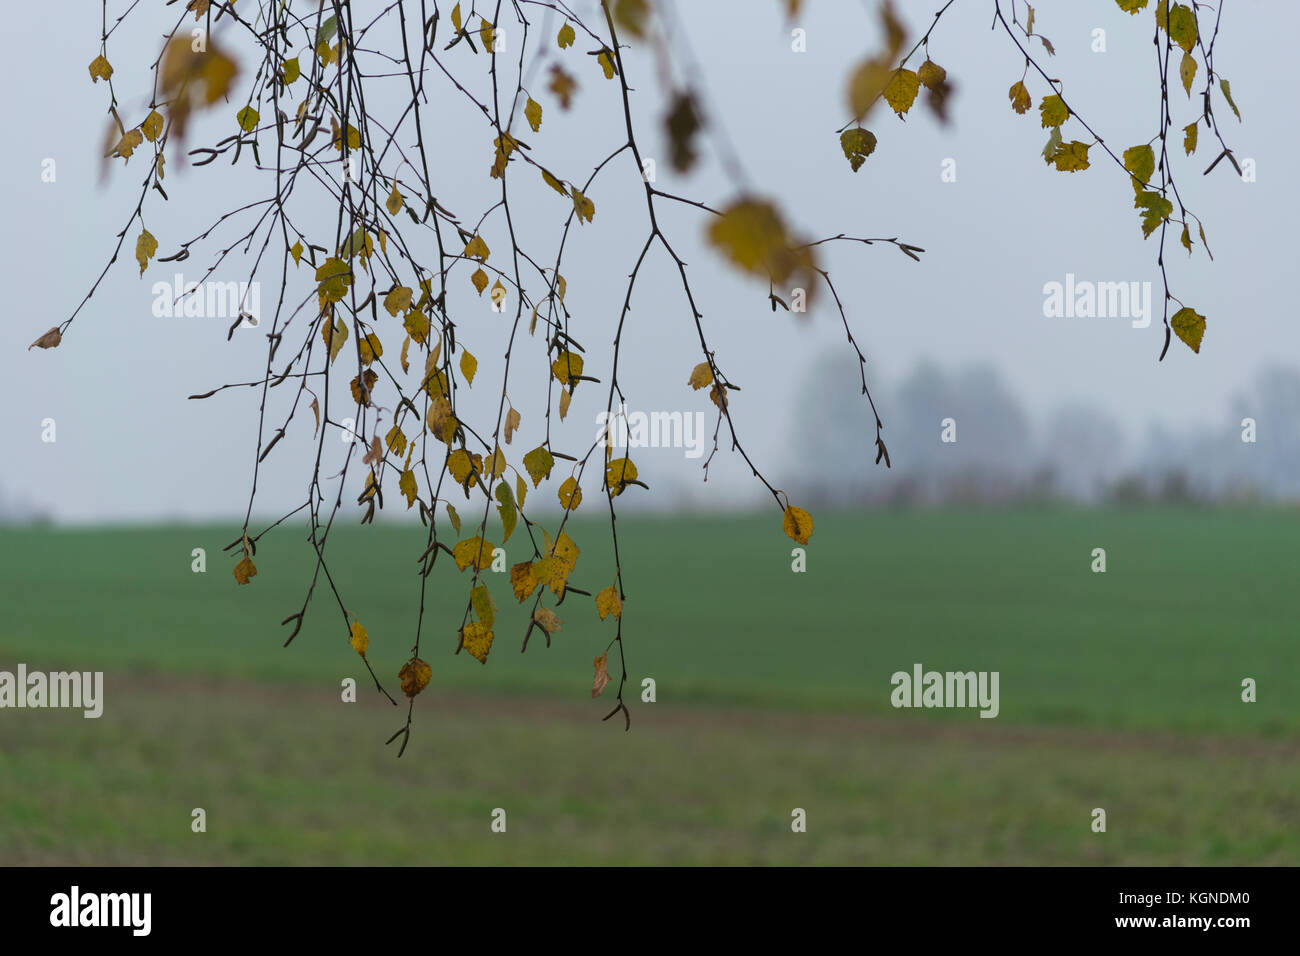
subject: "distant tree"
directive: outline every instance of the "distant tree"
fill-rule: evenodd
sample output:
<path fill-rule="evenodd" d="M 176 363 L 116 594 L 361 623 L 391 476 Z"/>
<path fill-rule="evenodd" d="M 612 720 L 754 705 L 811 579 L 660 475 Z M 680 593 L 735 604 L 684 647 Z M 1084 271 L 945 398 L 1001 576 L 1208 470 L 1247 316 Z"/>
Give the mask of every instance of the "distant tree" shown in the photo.
<path fill-rule="evenodd" d="M 152 263 L 185 261 L 206 248 L 215 254 L 204 280 L 221 267 L 275 287 L 264 362 L 252 380 L 210 390 L 249 385 L 262 393 L 248 512 L 251 516 L 259 466 L 307 411 L 317 439 L 304 503 L 270 528 L 304 511 L 317 562 L 303 604 L 283 621 L 296 636 L 318 584 L 332 592 L 345 633 L 374 676 L 368 638 L 326 561 L 326 543 L 348 488 L 368 522 L 394 487 L 426 524 L 417 623 L 399 680 L 412 705 L 396 737 L 409 741 L 413 703 L 432 673 L 422 656 L 424 588 L 439 553 L 471 573 L 459 626 L 439 627 L 438 638 L 485 662 L 494 640 L 495 603 L 483 575 L 494 563 L 489 520 L 495 507 L 502 543 L 519 531 L 533 556 L 509 569 L 513 595 L 533 605 L 524 647 L 535 630 L 548 641 L 561 622 L 542 596 L 591 595 L 575 583 L 579 547 L 564 529 L 592 469 L 609 508 L 614 568 L 584 573 L 601 618 L 613 617 L 614 636 L 595 660 L 594 697 L 611 679 L 607 654 L 618 649 L 615 714 L 629 720 L 615 498 L 643 485 L 629 457 L 615 457 L 609 443 L 559 434 L 575 388 L 603 386 L 610 415 L 626 397 L 619 380 L 621 345 L 643 265 L 654 252 L 675 271 L 694 333 L 682 340 L 681 384 L 708 394 L 718 414 L 715 442 L 741 455 L 780 509 L 786 534 L 806 544 L 813 520 L 766 479 L 741 444 L 728 405 L 740 395 L 710 339 L 690 274 L 665 226 L 664 209 L 674 205 L 698 212 L 720 256 L 766 285 L 770 307 L 797 311 L 824 302 L 842 323 L 869 403 L 866 358 L 820 254 L 827 243 L 882 244 L 917 261 L 922 248 L 899 239 L 847 235 L 804 239 L 776 200 L 745 190 L 742 156 L 720 131 L 687 49 L 675 5 L 644 0 L 603 0 L 588 20 L 560 0 L 400 0 L 376 5 L 278 0 L 193 0 L 178 6 L 147 86 L 120 102 L 111 42 L 127 19 L 153 7 L 131 1 L 115 19 L 102 0 L 99 49 L 88 72 L 108 92 L 108 156 L 144 168 L 138 202 L 117 238 L 110 265 L 129 241 L 142 276 Z M 1063 173 L 1085 170 L 1099 157 L 1120 172 L 1117 193 L 1132 187 L 1145 236 L 1158 232 L 1160 270 L 1171 225 L 1189 250 L 1204 232 L 1173 179 L 1177 149 L 1192 154 L 1202 125 L 1235 164 L 1219 133 L 1212 92 L 1232 107 L 1229 85 L 1213 69 L 1218 23 L 1183 3 L 1118 0 L 1120 9 L 1145 14 L 1159 58 L 1141 60 L 1160 104 L 1151 138 L 1118 154 L 1075 110 L 1039 58 L 1054 52 L 1028 3 L 992 0 L 992 22 L 1024 69 L 1009 89 L 1010 109 L 1028 114 L 1038 96 L 1038 128 L 1050 131 L 1041 157 Z M 920 93 L 939 122 L 947 121 L 952 83 L 934 58 L 947 1 L 915 42 L 889 2 L 878 7 L 882 45 L 849 68 L 839 144 L 853 172 L 863 168 L 878 142 L 864 123 L 883 100 L 886 113 L 909 114 Z M 617 303 L 595 317 L 574 317 L 565 304 L 567 285 L 601 281 L 564 257 L 570 230 L 590 227 L 610 190 L 643 192 L 645 239 Z M 656 187 L 638 133 L 635 84 L 627 76 L 627 43 L 650 50 L 670 105 L 660 120 L 669 167 L 682 172 L 696 165 L 706 135 L 738 192 L 715 205 Z M 189 239 L 155 236 L 147 226 L 153 203 L 167 201 L 166 166 L 188 159 L 196 166 L 253 164 L 268 187 L 263 196 L 230 196 L 230 210 Z M 553 168 L 542 131 L 552 110 L 570 111 L 589 84 L 614 83 L 613 113 L 590 115 L 592 162 L 584 170 Z M 552 533 L 526 515 L 523 499 L 551 476 L 560 461 L 557 495 L 566 512 Z M 450 143 L 440 134 L 438 109 L 451 102 L 483 118 L 482 139 Z M 486 373 L 500 378 L 495 415 L 472 421 L 459 396 Z M 1165 327 L 1199 350 L 1205 319 L 1185 306 L 1170 316 L 1166 274 Z M 473 156 L 494 193 L 485 206 L 473 203 L 451 161 Z M 234 543 L 236 580 L 251 581 L 259 532 L 246 519 Z M 195 118 L 209 110 L 221 115 L 228 132 L 211 144 L 186 149 Z M 55 348 L 100 284 L 97 279 L 77 309 L 33 344 Z M 478 327 L 484 294 L 507 319 L 492 335 Z M 359 438 L 336 464 L 325 442 L 331 428 Z M 548 381 L 546 402 L 524 402 L 525 380 L 540 373 Z M 541 441 L 521 455 L 509 453 L 518 428 L 535 429 Z M 890 461 L 872 405 L 874 462 Z M 1189 111 L 1169 91 L 1204 84 Z M 454 487 L 477 511 L 462 520 L 451 499 Z M 270 390 L 289 384 L 289 398 L 274 406 Z M 793 23 L 803 4 L 784 0 Z M 549 225 L 551 242 L 535 239 Z"/>

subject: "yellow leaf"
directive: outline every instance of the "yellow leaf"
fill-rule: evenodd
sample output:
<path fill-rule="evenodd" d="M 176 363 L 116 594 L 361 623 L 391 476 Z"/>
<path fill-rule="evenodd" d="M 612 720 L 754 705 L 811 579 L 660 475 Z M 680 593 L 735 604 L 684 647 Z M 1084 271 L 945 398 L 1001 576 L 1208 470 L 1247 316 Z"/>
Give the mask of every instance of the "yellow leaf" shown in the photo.
<path fill-rule="evenodd" d="M 919 76 L 911 70 L 901 68 L 896 71 L 884 88 L 883 96 L 893 110 L 899 114 L 906 114 L 914 102 L 919 90 Z"/>
<path fill-rule="evenodd" d="M 1011 86 L 1009 90 L 1009 96 L 1014 111 L 1019 114 L 1024 114 L 1032 106 L 1032 99 L 1023 81 L 1020 81 Z"/>
<path fill-rule="evenodd" d="M 557 34 L 557 42 L 559 47 L 563 49 L 571 46 L 575 42 L 576 36 L 574 28 L 566 21 Z"/>
<path fill-rule="evenodd" d="M 542 118 L 542 106 L 530 97 L 527 100 L 525 108 L 525 116 L 531 127 L 534 132 L 539 132 Z"/>
<path fill-rule="evenodd" d="M 336 359 L 349 335 L 348 328 L 341 319 L 336 319 L 332 326 L 327 318 L 323 323 L 321 331 L 323 340 L 328 349 L 331 364 Z"/>
<path fill-rule="evenodd" d="M 471 276 L 471 280 L 477 292 L 481 296 L 489 281 L 486 273 L 482 268 L 478 268 Z"/>
<path fill-rule="evenodd" d="M 1140 191 L 1140 187 L 1145 185 L 1149 181 L 1155 170 L 1155 161 L 1153 149 L 1150 144 L 1143 144 L 1125 150 L 1122 155 L 1124 168 L 1131 173 L 1135 190 Z"/>
<path fill-rule="evenodd" d="M 318 294 L 328 302 L 338 302 L 344 297 L 352 281 L 350 266 L 339 258 L 330 257 L 316 270 L 315 277 L 318 283 Z"/>
<path fill-rule="evenodd" d="M 144 140 L 144 135 L 140 129 L 131 129 L 126 131 L 109 152 L 109 156 L 118 157 L 128 160 L 135 150 Z"/>
<path fill-rule="evenodd" d="M 491 476 L 494 479 L 500 478 L 504 472 L 507 465 L 506 459 L 503 453 L 497 445 L 494 449 L 493 453 L 486 458 L 483 469 L 484 474 Z"/>
<path fill-rule="evenodd" d="M 1185 307 L 1178 310 L 1171 318 L 1171 326 L 1176 335 L 1195 352 L 1199 352 L 1206 326 L 1206 318 L 1190 308 Z"/>
<path fill-rule="evenodd" d="M 368 635 L 366 630 L 359 622 L 355 621 L 351 625 L 350 631 L 351 633 L 350 642 L 352 647 L 361 657 L 365 658 L 368 647 Z"/>
<path fill-rule="evenodd" d="M 362 338 L 359 343 L 360 361 L 362 365 L 368 366 L 377 358 L 381 357 L 383 352 L 381 342 L 375 334 L 369 333 Z"/>
<path fill-rule="evenodd" d="M 1059 95 L 1049 95 L 1040 102 L 1041 126 L 1047 128 L 1064 124 L 1069 118 L 1069 110 Z"/>
<path fill-rule="evenodd" d="M 602 621 L 611 614 L 616 618 L 621 618 L 622 601 L 616 586 L 610 585 L 598 593 L 595 597 L 595 601 L 599 616 Z"/>
<path fill-rule="evenodd" d="M 571 476 L 564 481 L 558 490 L 558 497 L 561 504 L 567 511 L 575 511 L 579 506 L 582 499 L 582 492 L 575 478 Z"/>
<path fill-rule="evenodd" d="M 249 556 L 245 554 L 241 561 L 237 564 L 233 570 L 233 574 L 237 582 L 242 585 L 249 583 L 250 579 L 258 573 L 255 565 Z"/>
<path fill-rule="evenodd" d="M 463 350 L 459 365 L 461 372 L 467 383 L 472 384 L 477 368 L 477 359 L 467 350 Z"/>
<path fill-rule="evenodd" d="M 427 417 L 427 424 L 431 433 L 447 444 L 451 443 L 459 426 L 458 420 L 451 412 L 451 406 L 448 400 L 441 395 L 437 395 L 431 401 Z"/>
<path fill-rule="evenodd" d="M 525 561 L 512 566 L 510 573 L 512 587 L 517 600 L 521 603 L 528 598 L 537 587 L 539 583 L 532 563 Z"/>
<path fill-rule="evenodd" d="M 523 462 L 528 473 L 532 479 L 534 487 L 538 486 L 543 479 L 549 476 L 554 464 L 554 459 L 551 453 L 545 446 L 541 445 L 524 455 Z M 522 506 L 522 496 L 520 496 L 520 503 Z"/>
<path fill-rule="evenodd" d="M 418 487 L 416 477 L 414 473 L 409 467 L 403 470 L 399 482 L 399 490 L 406 498 L 408 502 L 408 509 L 412 507 L 418 495 Z"/>
<path fill-rule="evenodd" d="M 410 698 L 414 698 L 427 686 L 431 678 L 431 666 L 423 660 L 414 657 L 403 666 L 398 674 L 403 692 Z"/>
<path fill-rule="evenodd" d="M 856 172 L 863 164 L 866 158 L 874 152 L 877 144 L 876 136 L 869 130 L 859 127 L 855 127 L 844 131 L 841 135 L 840 140 L 842 150 L 845 156 L 850 162 L 852 171 Z"/>
<path fill-rule="evenodd" d="M 519 412 L 511 406 L 508 410 L 505 421 L 504 437 L 507 444 L 511 443 L 515 432 L 518 428 L 521 422 L 521 416 Z"/>
<path fill-rule="evenodd" d="M 459 33 L 462 30 L 463 24 L 459 1 L 457 2 L 452 10 L 451 17 L 454 29 Z"/>
<path fill-rule="evenodd" d="M 301 70 L 298 57 L 295 57 L 285 60 L 282 65 L 282 80 L 285 85 L 290 85 L 300 78 Z"/>
<path fill-rule="evenodd" d="M 485 51 L 490 52 L 494 52 L 494 31 L 493 24 L 484 18 L 482 18 L 479 33 Z"/>
<path fill-rule="evenodd" d="M 708 362 L 701 362 L 693 370 L 688 381 L 693 390 L 698 390 L 712 384 L 714 380 L 714 376 L 711 368 Z"/>
<path fill-rule="evenodd" d="M 628 484 L 636 480 L 638 472 L 634 463 L 627 456 L 609 462 L 606 469 L 606 477 L 610 495 L 615 496 L 621 494 Z"/>
<path fill-rule="evenodd" d="M 494 623 L 496 605 L 487 586 L 481 584 L 472 588 L 470 596 L 471 604 L 480 621 L 489 627 Z"/>
<path fill-rule="evenodd" d="M 562 390 L 559 399 L 559 411 L 561 421 L 566 420 L 571 402 L 572 394 L 572 390 Z"/>
<path fill-rule="evenodd" d="M 541 168 L 541 173 L 544 180 L 549 186 L 564 196 L 569 196 L 569 191 L 561 181 L 544 168 Z"/>
<path fill-rule="evenodd" d="M 459 534 L 461 530 L 461 520 L 455 508 L 448 502 L 446 506 L 448 517 L 456 533 Z"/>
<path fill-rule="evenodd" d="M 391 215 L 395 215 L 402 209 L 404 198 L 398 189 L 395 179 L 392 188 L 392 189 L 386 201 L 386 207 Z"/>
<path fill-rule="evenodd" d="M 1089 169 L 1088 151 L 1090 147 L 1079 141 L 1072 141 L 1059 146 L 1047 160 L 1055 163 L 1057 170 L 1071 172 Z"/>
<path fill-rule="evenodd" d="M 791 506 L 785 509 L 783 519 L 783 529 L 790 538 L 802 545 L 806 545 L 813 531 L 813 518 L 806 510 Z"/>
<path fill-rule="evenodd" d="M 585 219 L 588 222 L 592 222 L 594 215 L 594 203 L 589 199 L 575 186 L 571 189 L 574 208 L 580 222 Z"/>
<path fill-rule="evenodd" d="M 143 275 L 149 261 L 156 253 L 158 245 L 157 239 L 145 228 L 138 238 L 135 253 L 136 259 L 140 267 L 140 274 Z"/>
<path fill-rule="evenodd" d="M 260 118 L 258 111 L 249 106 L 246 106 L 238 112 L 236 119 L 239 126 L 246 132 L 255 132 Z"/>
<path fill-rule="evenodd" d="M 447 469 L 457 483 L 472 488 L 477 482 L 477 474 L 481 472 L 481 463 L 476 468 L 474 458 L 466 449 L 456 449 L 450 453 L 447 459 Z"/>
<path fill-rule="evenodd" d="M 289 250 L 293 258 L 296 266 L 300 263 L 301 258 L 304 248 L 300 239 Z"/>
<path fill-rule="evenodd" d="M 152 110 L 141 124 L 140 128 L 145 138 L 150 142 L 156 141 L 163 131 L 163 118 L 156 110 Z"/>
<path fill-rule="evenodd" d="M 1191 89 L 1197 70 L 1198 65 L 1196 61 L 1190 53 L 1184 53 L 1180 66 L 1180 77 L 1186 92 L 1190 98 Z"/>
<path fill-rule="evenodd" d="M 385 437 L 385 443 L 388 449 L 398 456 L 404 455 L 407 447 L 407 439 L 404 433 L 398 425 L 394 424 L 387 433 Z"/>
<path fill-rule="evenodd" d="M 478 622 L 468 622 L 461 631 L 462 646 L 467 652 L 481 663 L 485 663 L 494 639 L 494 634 L 489 624 Z"/>
<path fill-rule="evenodd" d="M 363 376 L 354 377 L 350 382 L 350 388 L 355 404 L 370 406 L 373 389 L 378 379 L 377 373 L 370 369 L 366 369 Z"/>
<path fill-rule="evenodd" d="M 601 695 L 601 694 L 611 679 L 608 669 L 607 654 L 603 654 L 593 660 L 595 671 L 591 695 L 593 699 Z"/>
<path fill-rule="evenodd" d="M 89 63 L 89 72 L 92 78 L 92 82 L 97 83 L 99 79 L 109 80 L 113 73 L 113 68 L 105 56 L 101 54 Z"/>
<path fill-rule="evenodd" d="M 464 256 L 478 259 L 483 262 L 489 257 L 490 251 L 487 245 L 480 235 L 476 235 L 465 245 Z"/>
<path fill-rule="evenodd" d="M 1191 155 L 1196 149 L 1198 137 L 1198 121 L 1195 121 L 1184 128 L 1184 146 L 1186 155 Z"/>
<path fill-rule="evenodd" d="M 1168 10 L 1167 28 L 1169 37 L 1186 52 L 1190 52 L 1197 42 L 1198 32 L 1196 17 L 1192 9 L 1179 2 Z"/>
<path fill-rule="evenodd" d="M 385 308 L 394 317 L 400 312 L 407 310 L 410 306 L 412 295 L 412 289 L 404 286 L 397 286 L 386 295 L 383 303 Z"/>
<path fill-rule="evenodd" d="M 515 495 L 518 506 L 522 508 L 525 502 L 527 491 L 527 485 L 522 476 L 517 474 L 516 476 Z"/>
<path fill-rule="evenodd" d="M 616 68 L 613 56 L 607 48 L 600 51 L 597 57 L 598 62 L 602 68 L 607 79 L 613 79 L 616 74 Z"/>
<path fill-rule="evenodd" d="M 430 323 L 428 318 L 422 311 L 412 310 L 404 317 L 403 326 L 411 338 L 421 345 L 425 342 L 430 330 Z"/>
<path fill-rule="evenodd" d="M 559 355 L 552 364 L 552 374 L 562 385 L 576 385 L 576 378 L 582 374 L 584 364 L 581 356 L 565 349 Z"/>
<path fill-rule="evenodd" d="M 477 562 L 479 570 L 487 570 L 491 565 L 494 545 L 477 536 L 460 541 L 453 549 L 453 557 L 459 570 L 463 571 Z"/>

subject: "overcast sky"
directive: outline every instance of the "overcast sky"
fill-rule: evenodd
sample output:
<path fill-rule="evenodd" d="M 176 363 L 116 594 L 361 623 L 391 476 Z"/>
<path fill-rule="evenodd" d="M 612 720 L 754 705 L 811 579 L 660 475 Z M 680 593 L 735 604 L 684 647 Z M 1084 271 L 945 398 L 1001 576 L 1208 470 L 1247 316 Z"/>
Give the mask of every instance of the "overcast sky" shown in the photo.
<path fill-rule="evenodd" d="M 1209 319 L 1200 356 L 1175 341 L 1162 364 L 1157 239 L 1143 240 L 1125 176 L 1094 147 L 1091 170 L 1066 175 L 1044 165 L 1038 110 L 1019 117 L 1009 107 L 1006 89 L 1022 75 L 1023 57 L 993 22 L 991 0 L 956 0 L 931 37 L 930 52 L 956 86 L 951 125 L 942 129 L 918 103 L 905 123 L 879 108 L 868 121 L 880 145 L 856 175 L 838 150 L 848 72 L 879 45 L 873 4 L 810 0 L 796 25 L 806 31 L 807 52 L 794 52 L 779 0 L 701 0 L 676 6 L 707 93 L 708 112 L 741 156 L 753 189 L 778 196 L 803 235 L 896 236 L 928 250 L 917 264 L 887 246 L 836 245 L 823 251 L 875 377 L 895 382 L 923 357 L 948 365 L 992 361 L 1032 410 L 1078 400 L 1102 407 L 1135 431 L 1156 420 L 1172 426 L 1222 418 L 1229 399 L 1267 361 L 1299 362 L 1294 287 L 1296 177 L 1283 168 L 1300 151 L 1290 84 L 1281 80 L 1300 26 L 1300 6 L 1275 0 L 1226 0 L 1214 66 L 1230 81 L 1244 124 L 1216 98 L 1216 115 L 1238 158 L 1254 160 L 1257 181 L 1242 183 L 1225 163 L 1201 176 L 1217 149 L 1203 127 L 1197 156 L 1174 158 L 1183 198 L 1203 219 L 1216 260 L 1186 255 L 1171 232 L 1167 258 L 1173 292 Z M 256 445 L 256 394 L 244 388 L 198 403 L 186 395 L 262 375 L 264 337 L 246 329 L 226 343 L 227 321 L 154 317 L 152 285 L 179 270 L 155 262 L 141 279 L 133 259 L 135 225 L 118 261 L 57 350 L 26 350 L 28 343 L 71 313 L 102 268 L 136 201 L 148 157 L 100 173 L 107 92 L 85 69 L 98 52 L 99 5 L 83 0 L 11 5 L 5 71 L 11 142 L 1 154 L 9 225 L 2 235 L 8 308 L 1 335 L 11 395 L 0 421 L 0 496 L 27 500 L 67 522 L 160 520 L 243 514 Z M 705 215 L 685 207 L 668 207 L 664 227 L 687 262 L 711 344 L 729 378 L 743 387 L 732 407 L 743 441 L 760 467 L 788 474 L 792 412 L 807 372 L 829 349 L 846 347 L 838 316 L 825 300 L 805 319 L 769 311 L 765 285 L 737 277 L 702 241 Z M 1158 104 L 1149 10 L 1130 18 L 1109 1 L 1041 0 L 1036 24 L 1057 48 L 1046 69 L 1064 80 L 1066 98 L 1117 152 L 1154 136 Z M 587 372 L 608 381 L 609 348 L 630 269 L 648 228 L 636 170 L 626 155 L 594 185 L 595 221 L 573 230 L 565 260 L 574 333 L 589 351 Z M 700 352 L 674 267 L 656 250 L 637 286 L 619 376 L 635 410 L 711 411 L 707 397 L 684 384 Z M 536 157 L 566 178 L 582 180 L 624 135 L 618 93 L 579 44 L 562 56 L 581 84 L 572 114 L 563 115 L 540 75 L 530 86 L 546 111 L 541 133 L 529 139 Z M 472 223 L 490 202 L 491 134 L 481 116 L 430 76 L 438 197 Z M 269 193 L 268 181 L 250 169 L 189 168 L 168 150 L 168 204 L 151 192 L 145 220 L 166 256 L 226 209 Z M 137 124 L 147 111 L 150 63 L 180 8 L 144 3 L 111 39 L 109 54 L 124 117 Z M 1045 318 L 1042 287 L 1069 274 L 1081 280 L 1152 282 L 1156 316 L 1144 330 L 1121 318 Z M 462 340 L 481 362 L 469 407 L 494 416 L 506 323 L 473 294 L 463 268 L 453 281 L 467 293 L 454 301 Z M 269 457 L 256 511 L 271 518 L 303 501 L 312 449 L 310 412 Z M 553 258 L 564 200 L 512 165 L 523 181 L 514 206 L 541 258 Z M 644 151 L 664 157 L 656 76 L 651 61 L 633 53 L 627 63 Z M 659 185 L 718 206 L 736 193 L 709 148 L 699 172 L 679 182 L 659 159 Z M 647 450 L 637 460 L 653 483 L 698 482 L 700 463 L 677 450 Z M 509 389 L 525 419 L 516 454 L 540 442 L 544 379 L 536 376 Z M 694 498 L 721 506 L 755 485 L 735 459 L 719 463 Z M 564 447 L 589 445 L 605 385 L 575 399 Z M 239 102 L 217 107 L 190 135 L 196 145 L 229 134 Z M 919 37 L 940 2 L 909 0 L 898 5 Z M 449 66 L 470 76 L 484 64 L 462 48 L 447 54 Z M 180 268 L 196 280 L 214 259 L 211 244 Z M 1184 126 L 1200 112 L 1176 87 L 1175 125 Z M 390 115 L 403 105 L 395 90 L 367 104 Z M 484 230 L 494 250 L 507 248 L 498 220 Z M 270 271 L 263 276 L 263 312 L 275 295 Z M 44 419 L 55 419 L 57 441 L 42 442 Z M 56 162 L 56 182 L 41 181 L 46 158 Z M 1105 31 L 1106 53 L 1092 52 L 1097 28 Z M 304 268 L 292 299 L 305 295 L 310 277 Z M 862 431 L 844 442 L 871 441 L 865 410 Z M 237 57 L 251 54 L 231 33 L 228 44 Z M 948 159 L 955 161 L 956 182 L 940 179 Z M 356 2 L 357 20 L 382 5 Z M 1029 81 L 1036 106 L 1046 85 Z M 1065 138 L 1088 138 L 1072 123 Z M 110 1 L 110 20 L 128 5 Z"/>

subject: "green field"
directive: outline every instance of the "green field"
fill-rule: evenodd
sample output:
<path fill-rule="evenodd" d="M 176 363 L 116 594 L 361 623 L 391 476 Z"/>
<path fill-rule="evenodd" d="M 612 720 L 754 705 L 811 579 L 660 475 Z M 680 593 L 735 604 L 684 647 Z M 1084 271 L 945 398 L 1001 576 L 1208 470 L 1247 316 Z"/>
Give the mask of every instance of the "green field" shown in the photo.
<path fill-rule="evenodd" d="M 589 699 L 593 659 L 613 632 L 585 597 L 569 596 L 551 649 L 535 639 L 521 656 L 524 617 L 503 575 L 488 575 L 500 610 L 489 664 L 453 654 L 467 583 L 447 560 L 431 576 L 422 656 L 434 665 L 433 683 L 417 701 L 413 740 L 401 761 L 382 743 L 406 718 L 368 685 L 331 595 L 320 588 L 301 635 L 285 650 L 279 621 L 302 604 L 312 559 L 300 529 L 283 527 L 260 543 L 254 582 L 238 588 L 220 549 L 238 533 L 234 527 L 0 531 L 0 668 L 104 670 L 106 705 L 100 721 L 61 711 L 0 710 L 0 863 L 987 863 L 1300 863 L 1300 833 L 1294 825 L 1300 782 L 1300 597 L 1295 590 L 1299 514 L 1288 511 L 1171 511 L 1039 511 L 818 514 L 806 573 L 795 574 L 778 515 L 619 519 L 627 598 L 623 622 L 633 688 L 654 677 L 657 702 L 629 693 L 633 731 L 599 721 L 612 704 Z M 413 640 L 422 528 L 336 528 L 331 569 L 349 607 L 370 632 L 370 658 L 392 692 Z M 894 710 L 889 675 L 919 662 L 928 669 L 1000 672 L 1000 716 L 985 721 L 972 710 Z M 606 522 L 570 521 L 582 553 L 571 583 L 594 592 L 612 581 Z M 340 702 L 340 680 L 358 679 L 359 703 Z M 190 833 L 192 807 L 208 811 L 208 833 Z M 789 832 L 793 807 L 807 810 L 808 833 Z M 1258 703 L 1240 701 L 1242 677 L 1258 681 Z M 1108 832 L 1090 832 L 1092 808 L 1107 809 Z M 191 549 L 207 549 L 208 573 L 191 572 Z M 1107 573 L 1089 572 L 1094 547 L 1107 549 Z M 489 831 L 492 810 L 507 810 L 507 833 Z M 527 558 L 518 531 L 507 547 L 511 562 Z"/>

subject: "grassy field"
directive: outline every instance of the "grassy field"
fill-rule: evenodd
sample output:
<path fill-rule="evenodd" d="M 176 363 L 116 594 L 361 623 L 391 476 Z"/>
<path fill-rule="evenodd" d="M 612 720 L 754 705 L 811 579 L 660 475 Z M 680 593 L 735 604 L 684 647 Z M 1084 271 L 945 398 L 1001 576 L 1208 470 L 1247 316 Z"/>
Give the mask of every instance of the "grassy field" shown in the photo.
<path fill-rule="evenodd" d="M 795 575 L 778 516 L 620 519 L 627 596 L 625 628 L 632 684 L 654 677 L 657 703 L 631 698 L 633 732 L 599 722 L 610 702 L 588 700 L 592 661 L 613 630 L 576 594 L 559 607 L 565 629 L 519 654 L 524 619 L 502 575 L 488 575 L 501 611 L 487 667 L 454 651 L 465 586 L 449 562 L 432 575 L 422 655 L 435 666 L 405 758 L 381 744 L 406 716 L 368 688 L 331 597 L 321 590 L 299 638 L 286 650 L 278 621 L 299 607 L 311 573 L 310 550 L 295 528 L 262 539 L 253 583 L 237 588 L 220 548 L 236 535 L 230 527 L 0 532 L 0 668 L 105 670 L 105 716 L 97 721 L 61 711 L 0 711 L 0 863 L 1128 863 L 1299 863 L 1300 728 L 1296 513 L 1276 511 L 1020 511 L 818 515 L 806 573 Z M 370 631 L 370 658 L 392 691 L 413 639 L 421 528 L 338 528 L 330 546 L 346 603 Z M 893 710 L 889 675 L 919 662 L 934 670 L 999 670 L 1001 715 L 984 721 L 972 710 Z M 605 524 L 569 523 L 582 552 L 572 583 L 595 592 L 612 580 Z M 360 702 L 339 701 L 342 678 L 358 678 Z M 207 810 L 208 833 L 190 833 L 190 808 Z M 1108 833 L 1090 832 L 1091 808 L 1107 808 Z M 1240 702 L 1241 678 L 1258 680 L 1258 703 Z M 790 833 L 792 808 L 808 811 L 808 833 Z M 1107 549 L 1107 573 L 1089 572 L 1093 547 Z M 191 549 L 207 549 L 208 572 L 191 572 Z M 489 831 L 495 807 L 507 810 L 507 833 Z M 526 559 L 518 533 L 507 546 L 510 562 Z"/>

